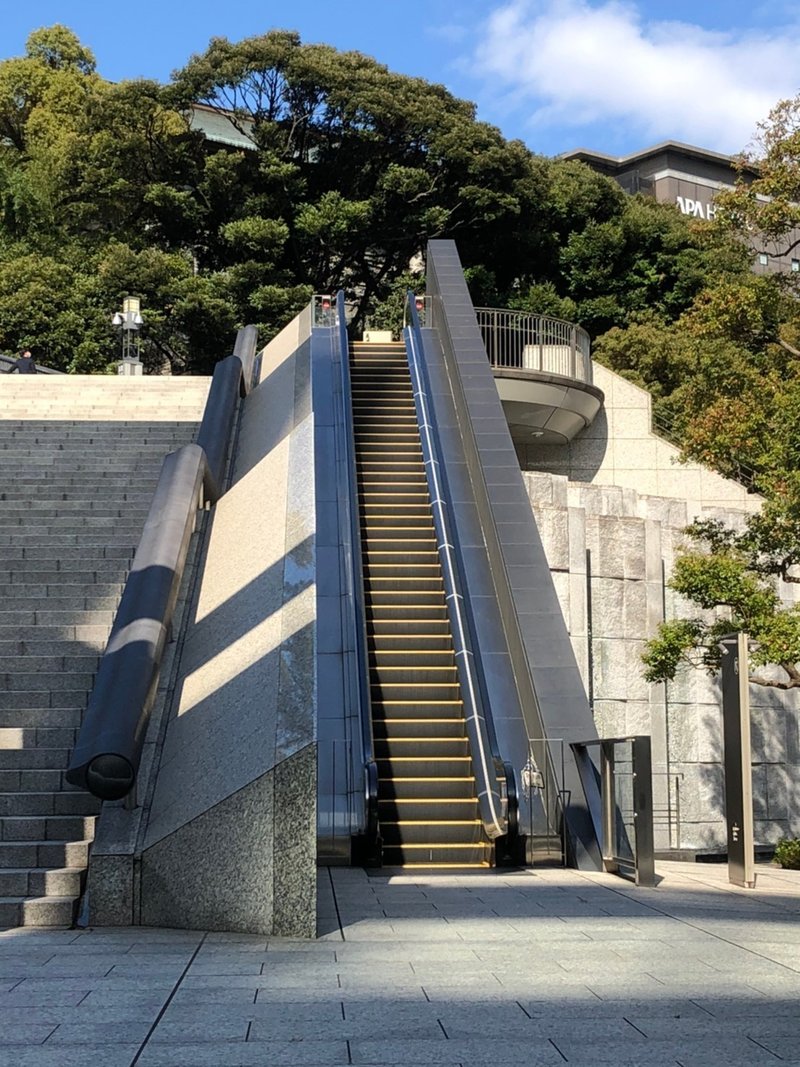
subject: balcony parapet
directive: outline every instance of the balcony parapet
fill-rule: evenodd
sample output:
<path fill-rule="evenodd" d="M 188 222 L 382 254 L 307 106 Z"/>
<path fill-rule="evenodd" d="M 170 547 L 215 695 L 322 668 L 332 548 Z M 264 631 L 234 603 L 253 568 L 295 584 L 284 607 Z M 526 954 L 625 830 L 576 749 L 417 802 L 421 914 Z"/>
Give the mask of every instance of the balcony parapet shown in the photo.
<path fill-rule="evenodd" d="M 579 326 L 566 321 L 520 311 L 484 308 L 475 308 L 477 319 L 514 442 L 521 445 L 566 443 L 593 420 L 605 400 L 602 391 L 592 384 L 592 366 L 589 334 Z"/>

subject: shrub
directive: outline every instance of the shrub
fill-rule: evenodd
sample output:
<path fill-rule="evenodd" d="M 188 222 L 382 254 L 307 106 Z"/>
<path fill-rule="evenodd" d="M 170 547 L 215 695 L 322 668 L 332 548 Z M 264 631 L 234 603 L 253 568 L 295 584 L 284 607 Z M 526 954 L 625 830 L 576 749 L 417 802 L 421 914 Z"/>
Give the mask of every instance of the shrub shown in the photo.
<path fill-rule="evenodd" d="M 783 869 L 800 870 L 800 839 L 795 838 L 793 839 L 782 839 L 775 848 L 775 860 Z"/>

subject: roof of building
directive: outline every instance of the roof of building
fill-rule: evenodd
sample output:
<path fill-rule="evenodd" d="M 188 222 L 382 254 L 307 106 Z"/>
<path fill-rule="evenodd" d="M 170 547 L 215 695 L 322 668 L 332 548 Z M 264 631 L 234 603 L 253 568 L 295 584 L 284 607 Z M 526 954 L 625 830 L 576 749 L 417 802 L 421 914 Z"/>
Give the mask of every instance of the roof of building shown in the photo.
<path fill-rule="evenodd" d="M 676 141 L 664 141 L 640 151 L 623 156 L 614 156 L 584 148 L 579 148 L 560 154 L 558 158 L 566 160 L 577 160 L 614 172 L 627 169 L 640 164 L 651 158 L 668 152 L 680 155 L 687 159 L 720 165 L 730 169 L 734 168 L 737 157 Z"/>

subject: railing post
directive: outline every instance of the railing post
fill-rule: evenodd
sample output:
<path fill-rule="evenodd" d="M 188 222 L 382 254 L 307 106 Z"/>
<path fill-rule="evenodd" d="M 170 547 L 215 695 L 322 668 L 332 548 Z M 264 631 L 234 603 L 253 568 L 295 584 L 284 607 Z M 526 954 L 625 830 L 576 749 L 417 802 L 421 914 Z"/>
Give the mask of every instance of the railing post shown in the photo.
<path fill-rule="evenodd" d="M 602 836 L 602 857 L 605 870 L 611 873 L 617 873 L 618 867 L 615 859 L 616 851 L 614 847 L 615 836 L 616 807 L 614 793 L 614 751 L 613 744 L 604 741 L 600 743 L 601 757 L 601 786 L 603 829 Z"/>

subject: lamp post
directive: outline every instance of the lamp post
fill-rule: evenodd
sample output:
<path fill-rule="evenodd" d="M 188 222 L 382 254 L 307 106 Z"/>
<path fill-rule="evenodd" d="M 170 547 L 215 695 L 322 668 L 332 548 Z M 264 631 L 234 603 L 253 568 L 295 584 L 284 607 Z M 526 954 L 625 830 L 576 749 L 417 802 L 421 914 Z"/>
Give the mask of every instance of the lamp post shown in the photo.
<path fill-rule="evenodd" d="M 140 297 L 126 295 L 123 299 L 122 310 L 115 313 L 112 319 L 112 325 L 121 330 L 122 356 L 122 362 L 118 364 L 118 373 L 122 375 L 141 375 L 143 370 L 140 358 L 140 339 L 139 332 L 143 323 L 140 307 Z"/>

